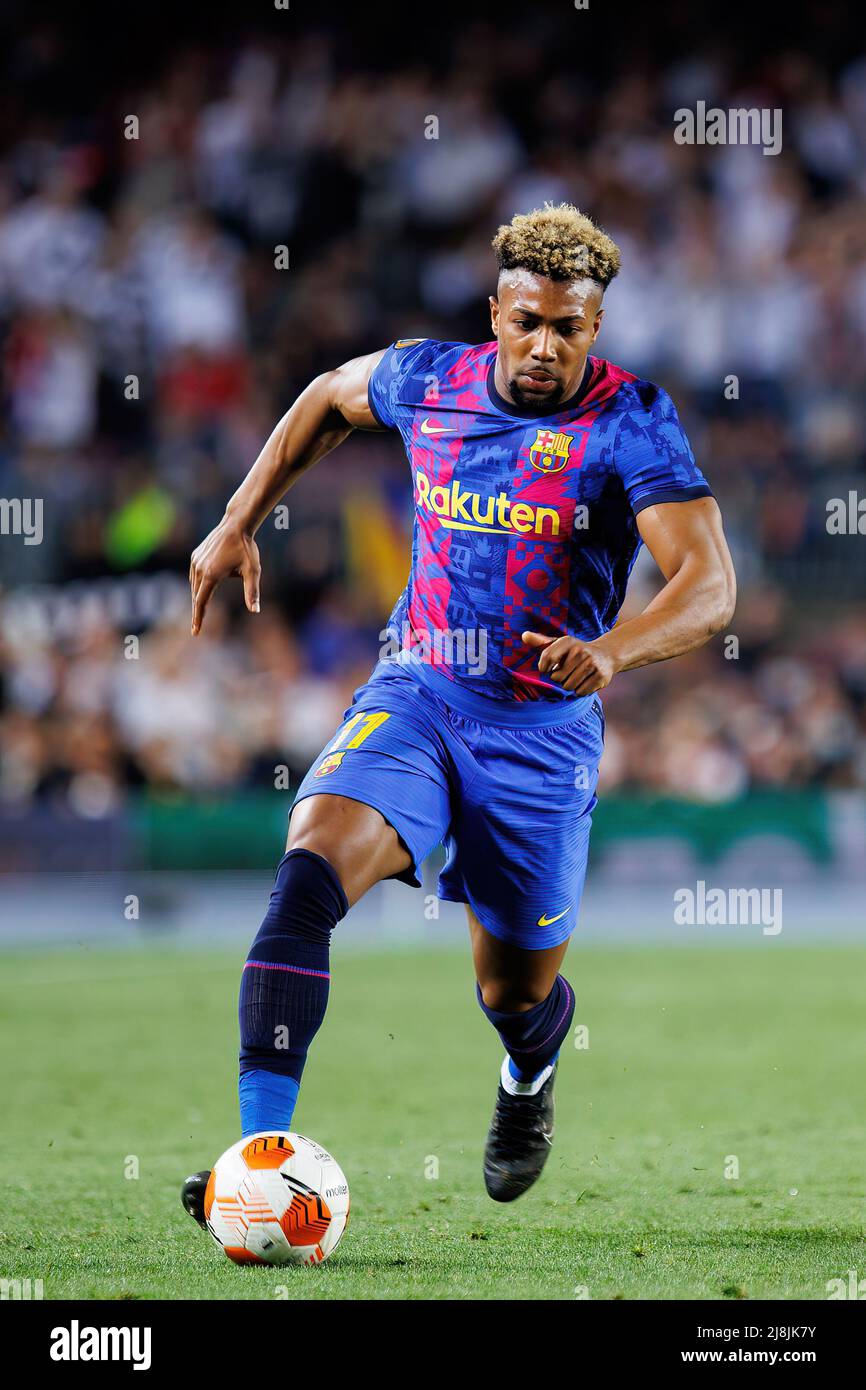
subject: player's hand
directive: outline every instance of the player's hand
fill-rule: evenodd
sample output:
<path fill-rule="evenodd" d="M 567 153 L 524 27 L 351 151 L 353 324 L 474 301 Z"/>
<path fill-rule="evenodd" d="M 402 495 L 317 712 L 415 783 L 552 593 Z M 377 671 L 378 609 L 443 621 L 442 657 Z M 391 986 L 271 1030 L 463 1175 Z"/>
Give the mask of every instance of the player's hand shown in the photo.
<path fill-rule="evenodd" d="M 571 636 L 554 638 L 526 630 L 522 635 L 523 642 L 529 647 L 540 649 L 537 670 L 549 680 L 578 695 L 588 695 L 604 689 L 608 685 L 619 668 L 615 655 L 605 644 L 604 637 L 588 642 Z"/>
<path fill-rule="evenodd" d="M 249 612 L 260 612 L 260 588 L 261 566 L 258 548 L 252 535 L 229 517 L 224 517 L 217 527 L 211 532 L 192 554 L 189 574 L 192 602 L 191 632 L 194 637 L 199 633 L 209 600 L 218 583 L 228 576 L 240 576 L 243 580 L 245 603 Z"/>

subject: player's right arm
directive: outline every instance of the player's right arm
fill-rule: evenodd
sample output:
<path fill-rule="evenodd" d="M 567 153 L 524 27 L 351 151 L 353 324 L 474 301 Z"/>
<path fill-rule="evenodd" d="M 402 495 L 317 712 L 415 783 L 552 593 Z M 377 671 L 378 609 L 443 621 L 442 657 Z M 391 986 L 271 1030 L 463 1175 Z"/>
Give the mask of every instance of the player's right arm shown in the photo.
<path fill-rule="evenodd" d="M 314 379 L 278 423 L 248 475 L 229 501 L 223 519 L 192 554 L 189 575 L 192 598 L 191 634 L 198 635 L 210 597 L 218 584 L 229 575 L 242 577 L 246 607 L 251 613 L 260 611 L 260 558 L 254 535 L 266 517 L 302 473 L 340 444 L 355 429 L 378 430 L 383 427 L 370 408 L 368 394 L 370 377 L 386 349 L 353 360 Z"/>

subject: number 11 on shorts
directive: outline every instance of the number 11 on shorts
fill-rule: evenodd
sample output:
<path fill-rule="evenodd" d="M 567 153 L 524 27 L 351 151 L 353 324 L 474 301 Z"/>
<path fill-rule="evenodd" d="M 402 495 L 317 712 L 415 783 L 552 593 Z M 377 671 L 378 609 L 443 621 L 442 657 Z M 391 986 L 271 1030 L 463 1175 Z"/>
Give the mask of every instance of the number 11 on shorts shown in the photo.
<path fill-rule="evenodd" d="M 390 711 L 375 711 L 364 713 L 359 713 L 349 720 L 328 751 L 333 753 L 345 745 L 346 750 L 356 748 L 390 717 Z M 347 742 L 348 737 L 357 726 L 357 731 L 351 739 Z"/>

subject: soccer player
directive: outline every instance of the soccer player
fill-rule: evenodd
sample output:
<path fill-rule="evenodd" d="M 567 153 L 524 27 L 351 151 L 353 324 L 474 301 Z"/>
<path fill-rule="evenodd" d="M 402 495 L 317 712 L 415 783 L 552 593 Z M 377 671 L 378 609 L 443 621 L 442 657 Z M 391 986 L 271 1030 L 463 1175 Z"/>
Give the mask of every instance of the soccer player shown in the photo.
<path fill-rule="evenodd" d="M 240 989 L 240 1109 L 243 1134 L 290 1129 L 307 1051 L 326 1014 L 331 932 L 363 894 L 386 877 L 420 887 L 419 865 L 441 841 L 448 855 L 437 885 L 441 898 L 466 903 L 480 1007 L 500 1036 L 505 1052 L 484 1159 L 486 1190 L 497 1201 L 511 1201 L 536 1181 L 550 1152 L 556 1060 L 572 1021 L 575 993 L 559 971 L 579 912 L 604 726 L 600 693 L 619 672 L 687 653 L 727 625 L 734 609 L 735 579 L 718 509 L 665 391 L 590 353 L 603 323 L 603 293 L 620 268 L 620 251 L 608 236 L 572 205 L 547 206 L 502 226 L 493 241 L 500 277 L 490 304 L 494 342 L 478 345 L 410 338 L 315 378 L 279 423 L 217 526 L 191 556 L 192 634 L 199 633 L 214 587 L 228 576 L 241 576 L 248 611 L 259 612 L 260 562 L 254 534 L 291 485 L 354 430 L 399 430 L 411 469 L 415 507 L 411 573 L 390 618 L 380 660 L 299 787 L 267 912 L 247 958 Z M 666 582 L 639 617 L 617 621 L 640 542 L 648 546 Z M 201 1222 L 207 1171 L 184 1183 L 183 1204 Z"/>

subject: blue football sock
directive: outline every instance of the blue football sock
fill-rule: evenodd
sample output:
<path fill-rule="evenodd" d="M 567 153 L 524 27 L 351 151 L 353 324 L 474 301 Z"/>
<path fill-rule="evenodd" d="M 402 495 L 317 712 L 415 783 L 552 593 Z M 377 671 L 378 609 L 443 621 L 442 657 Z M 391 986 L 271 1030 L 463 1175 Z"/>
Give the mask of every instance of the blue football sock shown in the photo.
<path fill-rule="evenodd" d="M 258 1070 L 240 1073 L 239 1081 L 239 1096 L 242 1137 L 266 1131 L 273 1133 L 290 1130 L 295 1106 L 299 1090 L 299 1084 L 294 1078 L 277 1073 Z"/>
<path fill-rule="evenodd" d="M 329 989 L 329 944 L 332 929 L 348 910 L 347 898 L 334 868 L 321 856 L 303 848 L 287 851 L 278 867 L 269 907 L 243 969 L 239 1002 L 239 1017 L 241 1044 L 239 1093 L 243 1134 L 271 1127 L 285 1128 L 290 1121 L 310 1043 L 324 1019 Z"/>

